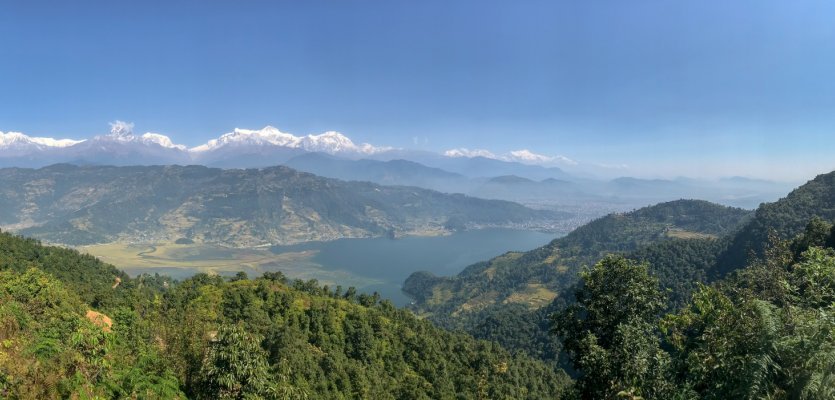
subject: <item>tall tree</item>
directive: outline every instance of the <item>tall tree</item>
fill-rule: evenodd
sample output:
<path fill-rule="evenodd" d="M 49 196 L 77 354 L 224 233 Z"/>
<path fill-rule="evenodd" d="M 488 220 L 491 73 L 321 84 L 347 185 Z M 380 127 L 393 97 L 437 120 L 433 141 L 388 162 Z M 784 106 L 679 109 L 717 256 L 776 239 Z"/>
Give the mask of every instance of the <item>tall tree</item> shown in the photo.
<path fill-rule="evenodd" d="M 624 396 L 662 398 L 672 390 L 666 378 L 669 365 L 669 356 L 660 348 L 655 326 L 659 314 L 665 305 L 665 298 L 658 288 L 658 280 L 648 274 L 648 265 L 637 263 L 619 256 L 608 256 L 591 268 L 581 272 L 582 284 L 575 294 L 577 302 L 552 317 L 553 332 L 560 336 L 575 368 L 581 373 L 576 382 L 576 394 L 582 399 L 612 399 Z"/>

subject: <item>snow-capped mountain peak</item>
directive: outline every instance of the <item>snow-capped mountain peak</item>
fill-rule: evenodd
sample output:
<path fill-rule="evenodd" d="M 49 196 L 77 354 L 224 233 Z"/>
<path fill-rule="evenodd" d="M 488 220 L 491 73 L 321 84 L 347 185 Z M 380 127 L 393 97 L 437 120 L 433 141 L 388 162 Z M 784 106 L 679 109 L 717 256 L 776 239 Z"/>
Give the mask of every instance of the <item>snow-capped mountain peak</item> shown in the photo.
<path fill-rule="evenodd" d="M 223 134 L 219 138 L 210 140 L 205 144 L 190 149 L 190 151 L 197 152 L 211 151 L 229 145 L 233 146 L 248 145 L 274 145 L 294 148 L 299 147 L 301 139 L 291 134 L 282 132 L 276 128 L 271 126 L 267 126 L 259 130 L 253 130 L 236 128 L 231 132 Z"/>
<path fill-rule="evenodd" d="M 107 142 L 116 142 L 124 144 L 134 143 L 144 145 L 158 146 L 169 149 L 174 149 L 184 151 L 188 149 L 183 145 L 176 144 L 167 136 L 161 134 L 150 132 L 145 133 L 139 136 L 134 135 L 133 130 L 134 124 L 116 120 L 118 121 L 110 123 L 111 129 L 109 134 L 95 137 L 93 140 Z"/>
<path fill-rule="evenodd" d="M 96 137 L 96 139 L 102 140 L 113 140 L 123 142 L 130 142 L 135 140 L 136 138 L 133 134 L 133 130 L 134 124 L 121 121 L 117 121 L 110 123 L 111 127 L 110 133 L 106 135 Z"/>
<path fill-rule="evenodd" d="M 19 132 L 10 132 L 4 133 L 0 131 L 0 149 L 15 147 L 33 147 L 42 148 L 54 147 L 59 148 L 68 147 L 83 142 L 83 140 L 63 139 L 57 139 L 45 137 L 31 137 Z"/>
<path fill-rule="evenodd" d="M 444 152 L 443 155 L 447 157 L 458 158 L 469 158 L 480 157 L 492 159 L 498 159 L 499 157 L 493 153 L 487 150 L 483 149 L 477 149 L 459 148 L 457 149 L 451 149 Z"/>
<path fill-rule="evenodd" d="M 534 153 L 527 149 L 523 149 L 519 150 L 509 151 L 509 158 L 515 161 L 531 163 L 545 163 L 552 162 L 555 158 L 550 156 L 539 154 Z"/>
<path fill-rule="evenodd" d="M 256 130 L 237 128 L 202 145 L 191 148 L 176 143 L 168 136 L 152 132 L 140 134 L 134 133 L 134 124 L 118 120 L 111 123 L 109 133 L 96 136 L 88 140 L 57 139 L 40 137 L 31 137 L 19 132 L 0 133 L 0 165 L 4 165 L 3 160 L 27 157 L 27 165 L 45 165 L 58 162 L 81 162 L 113 164 L 132 164 L 201 163 L 228 166 L 252 166 L 273 165 L 283 162 L 288 157 L 308 152 L 320 152 L 350 158 L 360 158 L 388 151 L 392 147 L 379 147 L 366 143 L 356 144 L 349 137 L 335 131 L 299 136 L 284 132 L 273 126 L 267 126 Z"/>
<path fill-rule="evenodd" d="M 359 148 L 347 137 L 336 131 L 330 131 L 317 135 L 309 135 L 301 139 L 303 149 L 310 151 L 318 151 L 330 153 L 343 152 L 347 151 L 354 152 L 360 152 Z"/>
<path fill-rule="evenodd" d="M 140 141 L 146 144 L 156 144 L 162 147 L 167 148 L 176 149 L 185 151 L 187 149 L 186 146 L 178 144 L 174 144 L 171 139 L 167 136 L 155 133 L 148 132 L 144 134 L 140 137 Z"/>
<path fill-rule="evenodd" d="M 504 154 L 497 154 L 484 149 L 476 149 L 458 148 L 448 150 L 443 153 L 444 156 L 454 158 L 469 158 L 480 157 L 508 162 L 516 162 L 533 165 L 542 165 L 546 166 L 559 164 L 572 166 L 577 164 L 577 162 L 567 157 L 561 155 L 551 156 L 535 153 L 527 149 L 514 150 Z"/>
<path fill-rule="evenodd" d="M 344 153 L 357 153 L 372 154 L 392 149 L 387 147 L 378 147 L 365 143 L 357 146 L 351 139 L 338 132 L 330 131 L 317 135 L 297 136 L 284 132 L 272 126 L 267 126 L 259 130 L 236 128 L 232 132 L 221 135 L 219 138 L 210 140 L 205 144 L 190 149 L 191 152 L 199 153 L 216 150 L 226 146 L 255 146 L 270 145 L 316 152 L 323 152 L 331 154 Z"/>

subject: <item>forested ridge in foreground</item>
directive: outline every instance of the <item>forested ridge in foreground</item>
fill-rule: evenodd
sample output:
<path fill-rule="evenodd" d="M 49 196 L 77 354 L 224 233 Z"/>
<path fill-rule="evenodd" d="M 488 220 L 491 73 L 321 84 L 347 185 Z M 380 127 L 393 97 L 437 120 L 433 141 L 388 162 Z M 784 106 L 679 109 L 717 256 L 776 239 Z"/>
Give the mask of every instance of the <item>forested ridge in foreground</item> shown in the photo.
<path fill-rule="evenodd" d="M 762 247 L 765 255 L 712 286 L 700 285 L 689 302 L 676 312 L 664 314 L 666 295 L 659 289 L 658 280 L 649 273 L 649 265 L 611 254 L 594 266 L 581 272 L 581 284 L 575 292 L 575 302 L 551 315 L 552 331 L 561 339 L 578 377 L 567 398 L 598 399 L 634 398 L 660 399 L 835 399 L 835 243 L 835 229 L 824 220 L 814 219 L 808 223 L 805 232 L 791 241 L 778 239 L 775 235 Z"/>
<path fill-rule="evenodd" d="M 835 394 L 835 228 L 823 219 L 812 219 L 802 234 L 789 241 L 772 234 L 762 256 L 712 286 L 701 285 L 677 312 L 665 312 L 666 296 L 648 265 L 613 254 L 580 273 L 574 301 L 545 320 L 568 354 L 575 380 L 541 361 L 510 353 L 498 345 L 462 334 L 443 331 L 372 295 L 300 281 L 289 282 L 278 272 L 251 281 L 242 275 L 233 278 L 199 275 L 178 284 L 158 275 L 124 280 L 116 269 L 70 250 L 41 246 L 37 241 L 0 233 L 2 266 L 0 273 L 0 397 L 13 399 L 70 398 L 268 398 L 520 399 L 712 398 L 831 399 Z M 109 289 L 102 289 L 95 281 L 106 280 Z M 94 310 L 84 298 L 92 298 L 97 306 Z"/>
<path fill-rule="evenodd" d="M 536 399 L 558 397 L 570 379 L 552 366 L 521 355 L 514 356 L 494 343 L 476 340 L 464 334 L 444 331 L 373 295 L 358 294 L 352 289 L 320 287 L 316 282 L 289 282 L 278 272 L 254 280 L 200 275 L 177 284 L 164 277 L 146 275 L 131 279 L 109 265 L 75 251 L 40 245 L 37 241 L 1 233 L 0 244 L 0 398 L 40 399 L 51 398 L 179 398 L 378 399 L 477 398 Z"/>

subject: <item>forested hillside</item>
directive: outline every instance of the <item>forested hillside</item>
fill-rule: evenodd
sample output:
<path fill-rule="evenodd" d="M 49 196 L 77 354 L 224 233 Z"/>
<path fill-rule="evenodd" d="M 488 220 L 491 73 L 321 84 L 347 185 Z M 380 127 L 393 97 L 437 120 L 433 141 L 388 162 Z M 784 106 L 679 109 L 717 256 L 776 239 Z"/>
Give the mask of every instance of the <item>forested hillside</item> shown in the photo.
<path fill-rule="evenodd" d="M 728 250 L 722 254 L 720 262 L 722 268 L 717 272 L 721 274 L 743 266 L 752 251 L 761 256 L 770 231 L 784 239 L 791 238 L 800 233 L 808 221 L 814 217 L 819 217 L 830 221 L 835 219 L 835 171 L 826 174 L 822 174 L 791 192 L 784 198 L 772 203 L 764 204 L 756 210 L 755 217 L 743 229 L 738 235 L 734 236 Z"/>
<path fill-rule="evenodd" d="M 689 301 L 678 312 L 665 314 L 666 294 L 659 288 L 658 279 L 651 274 L 649 266 L 613 254 L 580 274 L 582 284 L 574 292 L 574 302 L 551 316 L 552 332 L 560 338 L 577 376 L 569 398 L 598 399 L 634 398 L 662 399 L 830 399 L 835 397 L 835 251 L 835 231 L 830 224 L 821 220 L 809 221 L 804 233 L 791 242 L 775 239 L 763 244 L 764 256 L 749 263 L 747 267 L 733 272 L 727 279 L 710 286 L 700 285 Z"/>
<path fill-rule="evenodd" d="M 49 274 L 55 278 L 87 304 L 97 307 L 101 305 L 112 305 L 114 300 L 114 293 L 121 293 L 114 290 L 114 286 L 118 287 L 124 282 L 129 281 L 127 274 L 87 254 L 81 254 L 74 250 L 53 246 L 43 246 L 36 240 L 0 232 L 0 269 L 19 273 L 23 273 L 32 268 L 36 268 Z"/>
<path fill-rule="evenodd" d="M 453 195 L 411 187 L 388 186 L 323 178 L 284 167 L 240 170 L 226 170 L 196 166 L 152 166 L 130 167 L 80 166 L 62 164 L 38 169 L 0 168 L 0 224 L 14 230 L 55 243 L 76 245 L 117 241 L 144 242 L 173 242 L 182 237 L 197 242 L 242 246 L 296 243 L 315 240 L 409 234 L 439 233 L 455 229 L 489 226 L 548 228 L 566 215 L 557 212 L 533 210 L 515 203 Z"/>
<path fill-rule="evenodd" d="M 794 240 L 782 240 L 774 233 L 760 247 L 764 253 L 710 286 L 699 283 L 709 279 L 710 269 L 728 241 L 684 240 L 661 242 L 628 255 L 609 255 L 591 269 L 582 270 L 570 296 L 535 311 L 500 306 L 483 316 L 483 320 L 470 330 L 477 336 L 499 341 L 509 348 L 560 364 L 577 379 L 567 398 L 600 399 L 633 398 L 656 399 L 725 399 L 729 398 L 828 399 L 835 397 L 835 285 L 835 229 L 832 224 L 815 216 Z M 678 282 L 679 287 L 669 290 L 671 283 Z"/>
<path fill-rule="evenodd" d="M 577 282 L 576 277 L 581 267 L 593 264 L 606 254 L 616 252 L 630 252 L 651 244 L 688 239 L 711 246 L 714 239 L 730 233 L 749 218 L 751 212 L 695 200 L 680 200 L 647 207 L 626 214 L 612 214 L 589 223 L 543 247 L 524 253 L 508 253 L 488 261 L 472 265 L 454 277 L 436 277 L 426 273 L 418 272 L 409 277 L 404 285 L 404 290 L 416 299 L 412 309 L 446 326 L 466 326 L 468 319 L 478 320 L 483 311 L 499 305 L 517 304 L 529 309 L 535 309 L 547 305 Z"/>
<path fill-rule="evenodd" d="M 302 399 L 372 398 L 377 399 L 478 398 L 527 399 L 557 398 L 569 382 L 566 376 L 551 366 L 520 355 L 515 356 L 495 344 L 476 340 L 464 334 L 446 332 L 375 296 L 348 289 L 321 287 L 315 282 L 289 282 L 278 272 L 252 281 L 241 275 L 233 279 L 199 275 L 178 284 L 158 275 L 129 279 L 114 268 L 74 251 L 39 245 L 37 241 L 1 233 L 0 238 L 0 361 L 0 397 L 28 399 L 61 398 L 97 398 Z"/>
<path fill-rule="evenodd" d="M 833 179 L 835 172 L 818 177 L 797 189 L 784 199 L 774 203 L 762 205 L 752 217 L 746 219 L 738 231 L 733 230 L 718 239 L 706 237 L 691 237 L 657 241 L 621 253 L 630 260 L 647 263 L 649 272 L 657 279 L 661 290 L 665 295 L 663 311 L 679 311 L 691 298 L 692 293 L 702 284 L 715 281 L 743 267 L 762 255 L 768 243 L 781 238 L 792 238 L 804 229 L 816 232 L 828 232 L 827 224 L 814 218 L 834 219 L 829 215 L 835 202 Z M 514 351 L 521 351 L 546 360 L 561 362 L 567 368 L 561 343 L 548 333 L 550 326 L 546 319 L 550 315 L 563 309 L 574 302 L 572 294 L 579 288 L 575 284 L 564 289 L 565 296 L 557 297 L 546 306 L 533 310 L 525 305 L 508 303 L 491 306 L 479 312 L 467 314 L 435 314 L 431 318 L 447 326 L 463 328 L 481 339 L 493 340 Z M 740 261 L 727 257 L 740 252 L 748 255 Z M 743 264 L 729 264 L 729 259 Z M 744 242 L 747 246 L 733 248 Z M 795 257 L 801 252 L 794 249 Z M 604 218 L 591 224 L 608 220 Z M 749 259 L 751 253 L 755 259 Z"/>

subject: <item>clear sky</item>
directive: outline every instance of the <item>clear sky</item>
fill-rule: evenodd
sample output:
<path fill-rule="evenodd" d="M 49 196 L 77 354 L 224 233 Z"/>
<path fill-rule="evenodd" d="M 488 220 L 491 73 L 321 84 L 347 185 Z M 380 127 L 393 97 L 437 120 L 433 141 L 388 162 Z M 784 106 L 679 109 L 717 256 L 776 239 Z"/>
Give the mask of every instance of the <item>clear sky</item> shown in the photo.
<path fill-rule="evenodd" d="M 482 148 L 501 153 L 522 148 L 549 155 L 563 155 L 590 165 L 627 165 L 624 175 L 740 175 L 798 179 L 835 168 L 835 6 L 833 1 L 346 1 L 1 1 L 0 15 L 0 131 L 19 131 L 35 136 L 83 138 L 108 131 L 107 122 L 118 119 L 135 122 L 137 130 L 163 133 L 180 143 L 194 146 L 236 127 L 259 128 L 269 124 L 297 135 L 338 129 L 358 142 L 441 151 L 453 148 Z"/>

